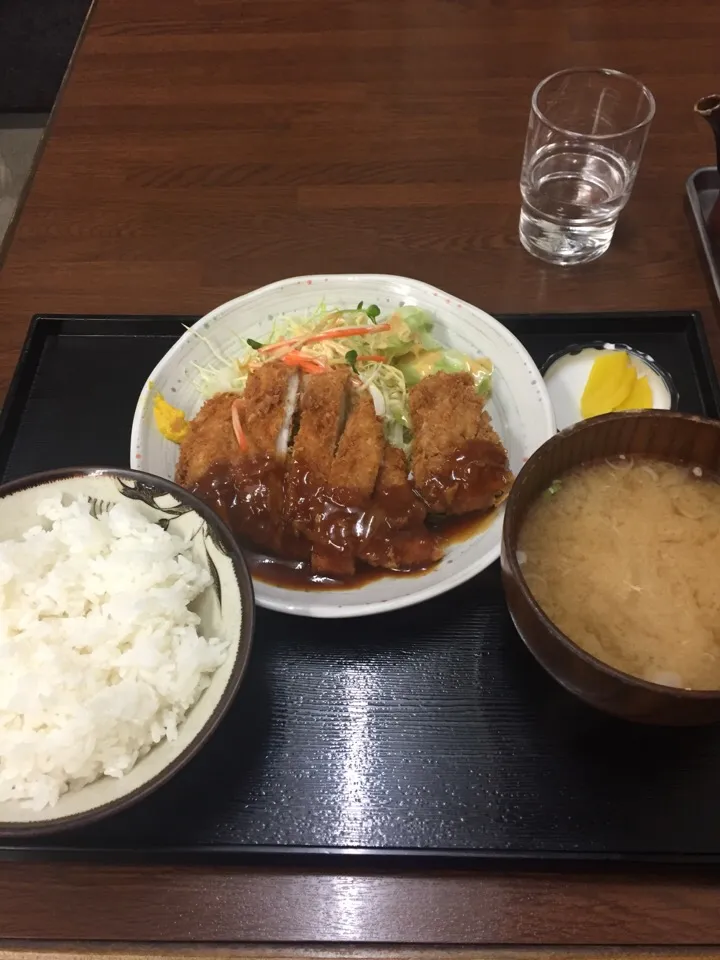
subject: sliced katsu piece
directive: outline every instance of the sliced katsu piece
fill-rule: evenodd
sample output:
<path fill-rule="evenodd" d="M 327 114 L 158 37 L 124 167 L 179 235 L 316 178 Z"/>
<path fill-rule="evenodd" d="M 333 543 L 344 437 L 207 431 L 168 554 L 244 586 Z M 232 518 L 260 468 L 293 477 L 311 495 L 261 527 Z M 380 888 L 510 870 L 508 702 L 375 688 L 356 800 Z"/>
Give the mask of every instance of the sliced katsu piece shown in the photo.
<path fill-rule="evenodd" d="M 232 473 L 237 494 L 235 504 L 236 525 L 244 538 L 257 547 L 294 559 L 309 558 L 309 547 L 297 535 L 284 516 L 286 462 L 292 426 L 299 394 L 299 374 L 280 361 L 271 361 L 256 368 L 249 374 L 242 400 L 236 404 L 239 429 L 244 455 Z"/>
<path fill-rule="evenodd" d="M 382 423 L 377 416 L 372 400 L 367 391 L 354 393 L 352 407 L 330 468 L 323 508 L 317 515 L 313 537 L 312 567 L 314 572 L 329 575 L 351 575 L 355 569 L 355 551 L 358 526 L 363 524 L 364 514 L 370 503 L 383 457 L 384 439 Z"/>
<path fill-rule="evenodd" d="M 426 567 L 442 558 L 443 551 L 438 538 L 424 526 L 427 509 L 413 488 L 408 476 L 407 463 L 404 452 L 387 444 L 377 480 L 365 536 L 358 547 L 358 557 L 372 566 L 396 570 L 404 570 Z"/>
<path fill-rule="evenodd" d="M 366 390 L 353 394 L 350 412 L 333 460 L 329 477 L 330 486 L 334 489 L 345 489 L 354 501 L 365 503 L 372 496 L 383 457 L 385 444 L 382 423 L 378 417 L 372 399 Z"/>
<path fill-rule="evenodd" d="M 299 393 L 299 373 L 279 361 L 271 361 L 260 366 L 251 372 L 248 378 L 243 398 L 242 427 L 247 438 L 250 452 L 254 455 L 262 455 L 284 461 L 288 451 L 289 441 Z"/>
<path fill-rule="evenodd" d="M 236 436 L 233 424 L 233 407 L 240 401 L 237 394 L 228 392 L 215 395 L 204 403 L 197 415 L 189 422 L 187 434 L 180 446 L 180 453 L 175 475 L 176 482 L 188 489 L 214 509 L 227 523 L 231 523 L 230 513 L 234 497 L 234 473 L 243 458 Z"/>
<path fill-rule="evenodd" d="M 241 538 L 262 549 L 296 558 L 309 557 L 308 546 L 297 543 L 293 530 L 287 530 L 283 518 L 285 459 L 298 390 L 298 375 L 280 362 L 272 362 L 258 368 L 249 375 L 245 393 L 242 397 L 232 393 L 221 394 L 208 400 L 190 423 L 187 437 L 181 447 L 176 479 L 211 505 Z"/>
<path fill-rule="evenodd" d="M 176 482 L 185 487 L 191 487 L 201 479 L 216 464 L 232 465 L 240 459 L 241 454 L 232 425 L 232 406 L 239 396 L 234 393 L 222 393 L 214 396 L 205 402 L 196 416 L 189 422 L 187 434 L 180 446 L 180 452 L 175 474 Z"/>
<path fill-rule="evenodd" d="M 284 514 L 298 532 L 312 536 L 324 489 L 328 483 L 339 436 L 345 420 L 349 367 L 342 368 L 324 373 L 308 375 L 304 380 L 300 404 L 299 428 L 292 447 L 292 456 L 287 475 Z"/>
<path fill-rule="evenodd" d="M 426 377 L 411 389 L 409 397 L 411 418 L 414 432 L 412 468 L 416 488 L 432 513 L 451 514 L 488 510 L 502 500 L 507 493 L 512 480 L 506 452 L 484 409 L 484 400 L 477 395 L 472 376 L 468 373 L 447 374 L 442 372 Z"/>
<path fill-rule="evenodd" d="M 408 475 L 408 464 L 403 451 L 388 444 L 385 451 L 374 495 L 374 505 L 382 511 L 388 525 L 394 529 L 405 529 L 423 524 L 427 515 L 427 507 L 414 489 Z"/>

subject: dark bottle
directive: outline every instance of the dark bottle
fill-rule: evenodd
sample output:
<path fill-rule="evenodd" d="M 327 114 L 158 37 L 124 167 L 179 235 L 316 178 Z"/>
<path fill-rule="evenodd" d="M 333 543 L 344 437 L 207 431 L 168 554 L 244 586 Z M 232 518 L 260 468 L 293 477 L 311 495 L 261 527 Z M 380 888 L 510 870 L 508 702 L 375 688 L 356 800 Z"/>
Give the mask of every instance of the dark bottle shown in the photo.
<path fill-rule="evenodd" d="M 716 165 L 720 176 L 720 93 L 701 98 L 695 105 L 695 112 L 706 119 L 712 130 L 715 139 L 716 153 Z M 708 232 L 715 243 L 720 243 L 720 194 L 719 194 L 709 215 L 707 221 Z"/>

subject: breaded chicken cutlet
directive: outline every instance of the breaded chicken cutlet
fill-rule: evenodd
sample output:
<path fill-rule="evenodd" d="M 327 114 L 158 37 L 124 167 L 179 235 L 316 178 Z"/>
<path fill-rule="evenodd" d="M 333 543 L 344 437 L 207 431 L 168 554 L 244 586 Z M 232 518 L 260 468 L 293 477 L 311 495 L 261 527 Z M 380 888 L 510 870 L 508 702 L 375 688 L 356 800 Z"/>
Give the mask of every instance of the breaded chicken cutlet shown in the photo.
<path fill-rule="evenodd" d="M 227 392 L 216 395 L 205 402 L 194 419 L 190 420 L 187 436 L 180 446 L 180 454 L 176 471 L 176 481 L 184 486 L 191 486 L 204 475 L 213 464 L 233 465 L 241 461 L 243 455 L 275 457 L 283 461 L 287 452 L 290 430 L 298 395 L 299 378 L 297 373 L 276 360 L 263 365 L 250 373 L 242 399 L 235 393 Z M 241 426 L 248 443 L 248 451 L 241 451 L 232 423 L 232 407 L 237 402 L 239 406 Z"/>
<path fill-rule="evenodd" d="M 208 400 L 190 423 L 187 436 L 181 445 L 176 475 L 177 481 L 205 499 L 232 525 L 242 527 L 257 546 L 295 558 L 307 558 L 310 547 L 298 541 L 285 522 L 283 514 L 285 473 L 284 466 L 298 393 L 299 378 L 297 373 L 276 360 L 258 367 L 249 374 L 244 395 L 224 393 Z M 233 422 L 234 406 L 242 444 Z M 211 484 L 201 482 L 214 473 Z M 230 488 L 236 493 L 231 499 L 226 492 Z"/>
<path fill-rule="evenodd" d="M 390 445 L 386 445 L 375 489 L 373 503 L 384 515 L 389 526 L 395 529 L 402 529 L 424 523 L 427 515 L 427 508 L 414 489 L 409 477 L 408 464 L 403 451 Z"/>
<path fill-rule="evenodd" d="M 219 463 L 230 465 L 239 462 L 241 454 L 232 426 L 232 406 L 239 396 L 234 393 L 221 393 L 206 400 L 199 412 L 189 423 L 187 435 L 180 446 L 180 452 L 175 475 L 176 482 L 185 487 L 191 487 L 206 475 L 212 466 Z"/>
<path fill-rule="evenodd" d="M 412 464 L 415 486 L 432 513 L 457 514 L 488 510 L 501 501 L 508 491 L 512 478 L 509 469 L 507 454 L 484 409 L 484 400 L 477 394 L 472 376 L 468 373 L 449 374 L 441 372 L 425 378 L 411 389 L 409 397 L 410 412 L 414 434 Z"/>
<path fill-rule="evenodd" d="M 206 402 L 192 422 L 181 448 L 176 480 L 205 498 L 242 537 L 257 547 L 282 557 L 311 560 L 313 574 L 346 577 L 354 572 L 358 561 L 381 568 L 404 570 L 426 567 L 443 557 L 441 537 L 426 526 L 426 513 L 455 514 L 490 509 L 505 495 L 511 481 L 505 449 L 493 428 L 470 375 L 440 373 L 426 377 L 408 393 L 413 435 L 410 468 L 404 453 L 386 442 L 382 423 L 369 392 L 358 385 L 347 366 L 302 374 L 278 360 L 259 365 L 249 376 L 244 394 L 222 393 Z"/>
<path fill-rule="evenodd" d="M 306 379 L 300 402 L 300 417 L 298 431 L 293 443 L 286 483 L 284 515 L 299 533 L 312 534 L 318 510 L 318 501 L 328 483 L 333 460 L 346 415 L 349 367 L 310 376 Z"/>
<path fill-rule="evenodd" d="M 258 367 L 249 374 L 243 398 L 242 426 L 252 454 L 273 457 L 283 461 L 287 455 L 292 425 L 298 399 L 300 380 L 298 372 L 279 361 L 272 361 Z"/>
<path fill-rule="evenodd" d="M 341 436 L 330 470 L 329 481 L 332 488 L 349 490 L 353 497 L 362 501 L 372 496 L 382 461 L 385 444 L 382 423 L 377 416 L 372 399 L 366 391 L 355 395 L 352 402 L 352 408 Z"/>
<path fill-rule="evenodd" d="M 385 445 L 382 424 L 376 413 L 373 402 L 367 392 L 354 395 L 351 409 L 331 465 L 328 480 L 328 489 L 333 492 L 325 498 L 323 507 L 316 519 L 313 537 L 312 567 L 315 573 L 350 576 L 355 570 L 355 557 L 358 537 L 355 528 L 363 511 L 367 509 L 374 491 Z"/>
<path fill-rule="evenodd" d="M 358 557 L 371 566 L 395 570 L 405 570 L 426 567 L 442 558 L 443 552 L 439 539 L 424 526 L 427 509 L 410 482 L 406 458 L 400 449 L 386 445 L 367 521 L 367 534 L 358 544 Z"/>

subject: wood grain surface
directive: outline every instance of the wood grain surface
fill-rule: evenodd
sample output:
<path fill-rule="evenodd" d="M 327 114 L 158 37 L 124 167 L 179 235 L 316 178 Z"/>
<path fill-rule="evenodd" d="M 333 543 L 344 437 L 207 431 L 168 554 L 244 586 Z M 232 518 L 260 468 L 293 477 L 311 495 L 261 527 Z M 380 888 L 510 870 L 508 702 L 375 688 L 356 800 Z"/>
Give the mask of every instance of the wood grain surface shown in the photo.
<path fill-rule="evenodd" d="M 59 940 L 166 941 L 345 942 L 467 944 L 712 944 L 718 942 L 718 886 L 716 873 L 687 873 L 669 870 L 662 874 L 542 872 L 516 869 L 424 874 L 383 871 L 376 873 L 224 868 L 141 868 L 70 864 L 13 864 L 0 870 L 0 938 Z"/>
<path fill-rule="evenodd" d="M 714 158 L 709 133 L 691 111 L 693 102 L 718 88 L 720 6 L 713 0 L 99 0 L 57 110 L 0 275 L 0 390 L 8 383 L 30 317 L 34 312 L 201 313 L 226 299 L 271 280 L 306 272 L 377 271 L 417 276 L 495 312 L 701 308 L 717 359 L 720 337 L 683 200 L 687 174 Z M 151 868 L 37 863 L 0 863 L 0 936 L 13 939 L 92 941 L 262 941 L 470 944 L 710 944 L 720 942 L 720 884 L 714 872 L 490 868 L 457 873 L 207 868 Z M 537 80 L 563 66 L 602 64 L 638 74 L 656 94 L 658 109 L 635 190 L 608 254 L 594 264 L 566 269 L 546 266 L 524 254 L 517 239 L 518 177 L 530 95 Z"/>
<path fill-rule="evenodd" d="M 121 944 L 70 944 L 61 946 L 39 943 L 30 949 L 19 943 L 0 950 L 0 960 L 198 960 L 333 960 L 626 960 L 705 960 L 718 955 L 713 950 L 686 948 L 626 948 L 620 952 L 615 948 L 591 947 L 581 948 L 546 947 L 542 948 L 472 947 L 454 947 L 449 949 L 433 947 L 374 947 L 339 945 L 320 947 L 242 945 L 180 944 L 163 945 L 141 944 L 129 948 Z"/>
<path fill-rule="evenodd" d="M 10 945 L 0 951 L 0 960 L 198 960 L 332 960 L 626 960 L 699 960 L 705 960 L 718 954 L 709 949 L 676 948 L 628 948 L 620 952 L 615 948 L 590 947 L 586 948 L 558 948 L 455 947 L 450 949 L 427 947 L 396 947 L 386 948 L 340 945 L 320 947 L 242 945 L 178 944 L 163 945 L 141 944 L 129 949 L 121 944 L 64 945 L 59 948 L 56 944 L 34 944 L 31 950 L 22 944 Z"/>

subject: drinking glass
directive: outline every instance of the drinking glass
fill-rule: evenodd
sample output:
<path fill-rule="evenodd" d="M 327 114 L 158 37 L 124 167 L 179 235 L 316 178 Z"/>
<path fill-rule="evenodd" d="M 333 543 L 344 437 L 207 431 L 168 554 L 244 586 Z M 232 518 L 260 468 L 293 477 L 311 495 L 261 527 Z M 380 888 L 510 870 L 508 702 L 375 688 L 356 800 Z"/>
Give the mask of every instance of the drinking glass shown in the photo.
<path fill-rule="evenodd" d="M 641 82 L 614 69 L 563 69 L 540 82 L 533 94 L 521 178 L 522 203 L 519 230 L 520 239 L 525 249 L 537 257 L 555 264 L 566 265 L 589 262 L 602 255 L 609 247 L 619 214 L 630 196 L 655 108 L 654 97 Z"/>

